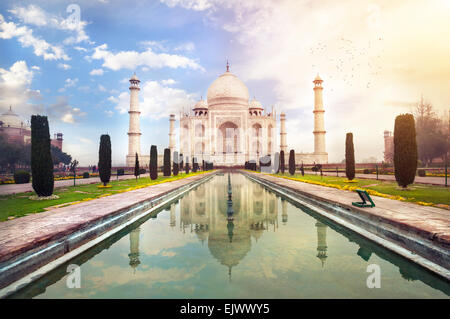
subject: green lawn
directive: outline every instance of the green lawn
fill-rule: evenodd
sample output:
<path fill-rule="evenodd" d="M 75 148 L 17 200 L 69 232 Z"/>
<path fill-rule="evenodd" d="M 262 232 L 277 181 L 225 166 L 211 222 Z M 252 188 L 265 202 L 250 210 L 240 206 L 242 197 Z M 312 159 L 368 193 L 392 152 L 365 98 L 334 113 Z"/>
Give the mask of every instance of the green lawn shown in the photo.
<path fill-rule="evenodd" d="M 108 184 L 113 187 L 107 188 L 97 188 L 102 183 L 65 187 L 55 188 L 54 194 L 58 195 L 60 199 L 37 201 L 28 198 L 35 193 L 22 193 L 0 196 L 0 221 L 4 221 L 11 217 L 18 218 L 30 214 L 42 212 L 47 208 L 57 205 L 65 204 L 69 205 L 74 204 L 79 201 L 92 199 L 113 194 L 132 190 L 136 187 L 143 187 L 158 183 L 171 181 L 203 173 L 201 172 L 187 174 L 183 173 L 176 176 L 166 177 L 160 176 L 155 180 L 150 180 L 149 176 L 136 179 L 120 180 L 121 181 L 113 180 Z"/>
<path fill-rule="evenodd" d="M 285 172 L 284 176 L 289 177 L 297 178 L 309 181 L 322 182 L 322 183 L 338 185 L 342 187 L 348 186 L 369 189 L 376 191 L 383 194 L 405 197 L 405 201 L 412 202 L 423 202 L 428 203 L 450 205 L 450 187 L 420 184 L 413 184 L 408 187 L 409 190 L 401 190 L 398 186 L 396 182 L 388 181 L 384 181 L 373 179 L 356 179 L 358 183 L 349 183 L 344 181 L 348 180 L 344 177 L 330 176 L 325 176 L 305 174 L 305 177 L 300 174 L 291 175 Z M 283 174 L 275 174 L 275 176 L 283 176 Z"/>

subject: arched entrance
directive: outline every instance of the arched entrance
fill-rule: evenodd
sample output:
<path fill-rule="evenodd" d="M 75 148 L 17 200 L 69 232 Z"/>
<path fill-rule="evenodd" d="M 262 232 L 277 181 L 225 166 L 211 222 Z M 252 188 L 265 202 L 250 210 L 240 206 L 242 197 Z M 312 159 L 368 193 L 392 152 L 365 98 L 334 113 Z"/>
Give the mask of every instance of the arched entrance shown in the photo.
<path fill-rule="evenodd" d="M 235 123 L 231 122 L 226 122 L 219 126 L 218 130 L 217 149 L 220 154 L 224 154 L 229 155 L 236 154 L 240 152 L 240 139 L 238 127 Z"/>

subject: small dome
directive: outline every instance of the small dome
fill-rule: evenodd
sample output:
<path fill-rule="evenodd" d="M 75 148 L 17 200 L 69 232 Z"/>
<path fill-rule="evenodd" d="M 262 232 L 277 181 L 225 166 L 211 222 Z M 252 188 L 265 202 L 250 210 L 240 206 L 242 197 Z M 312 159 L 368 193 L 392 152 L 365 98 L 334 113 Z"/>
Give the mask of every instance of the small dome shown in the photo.
<path fill-rule="evenodd" d="M 132 77 L 131 76 L 130 80 L 139 81 L 140 83 L 140 81 L 136 75 L 135 72 Z"/>
<path fill-rule="evenodd" d="M 210 107 L 217 104 L 224 104 L 228 103 L 235 104 L 239 104 L 246 107 L 248 106 L 249 94 L 248 90 L 245 84 L 235 75 L 228 71 L 218 77 L 210 86 L 207 92 L 207 102 Z"/>
<path fill-rule="evenodd" d="M 263 109 L 262 105 L 259 101 L 254 98 L 250 101 L 249 108 L 252 109 L 261 109 L 261 110 Z"/>
<path fill-rule="evenodd" d="M 194 109 L 207 109 L 208 107 L 208 105 L 206 101 L 202 99 L 200 100 L 195 104 Z"/>
<path fill-rule="evenodd" d="M 320 77 L 318 73 L 316 77 L 314 80 L 314 82 L 319 81 L 323 82 L 323 81 Z"/>
<path fill-rule="evenodd" d="M 12 111 L 11 106 L 10 108 L 7 112 L 3 113 L 0 117 L 0 121 L 3 123 L 3 127 L 28 128 L 26 127 L 28 127 L 24 122 L 17 114 Z"/>

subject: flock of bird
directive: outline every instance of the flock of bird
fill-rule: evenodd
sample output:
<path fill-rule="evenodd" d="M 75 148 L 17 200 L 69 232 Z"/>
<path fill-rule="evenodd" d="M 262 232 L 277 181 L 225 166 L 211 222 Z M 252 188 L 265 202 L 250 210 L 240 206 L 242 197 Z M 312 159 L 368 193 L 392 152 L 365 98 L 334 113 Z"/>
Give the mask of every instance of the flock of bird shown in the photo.
<path fill-rule="evenodd" d="M 309 48 L 308 53 L 316 59 L 321 56 L 325 58 L 327 66 L 334 67 L 336 72 L 329 72 L 328 78 L 332 79 L 335 77 L 341 80 L 351 87 L 358 76 L 358 73 L 368 73 L 370 76 L 366 84 L 366 88 L 370 90 L 373 77 L 378 76 L 382 70 L 381 56 L 384 51 L 382 44 L 383 38 L 379 37 L 375 40 L 369 40 L 365 46 L 356 45 L 354 41 L 341 37 L 337 42 L 329 45 L 319 42 L 314 46 Z M 330 52 L 336 52 L 336 48 L 339 53 L 332 56 Z M 313 69 L 317 67 L 317 64 L 312 64 Z M 322 63 L 319 68 L 324 69 Z"/>

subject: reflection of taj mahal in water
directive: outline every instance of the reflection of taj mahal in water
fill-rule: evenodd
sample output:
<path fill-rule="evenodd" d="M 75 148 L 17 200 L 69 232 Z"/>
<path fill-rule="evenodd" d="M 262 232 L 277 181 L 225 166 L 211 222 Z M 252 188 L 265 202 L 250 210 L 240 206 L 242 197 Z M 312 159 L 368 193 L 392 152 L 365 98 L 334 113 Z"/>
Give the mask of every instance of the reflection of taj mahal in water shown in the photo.
<path fill-rule="evenodd" d="M 202 243 L 207 243 L 211 255 L 223 265 L 228 268 L 230 279 L 232 267 L 237 266 L 251 250 L 252 238 L 256 241 L 262 236 L 265 231 L 276 232 L 279 226 L 279 197 L 255 183 L 240 183 L 240 179 L 245 179 L 243 175 L 234 175 L 232 184 L 233 204 L 233 221 L 227 220 L 227 204 L 224 200 L 227 196 L 227 191 L 223 182 L 217 177 L 208 182 L 208 186 L 204 184 L 199 186 L 196 191 L 189 192 L 177 202 L 170 205 L 170 212 L 169 227 L 175 228 L 184 233 L 189 232 L 194 233 Z M 316 257 L 320 259 L 323 268 L 327 255 L 326 231 L 327 226 L 320 222 L 315 223 L 317 231 L 317 253 Z M 140 264 L 139 257 L 139 227 L 130 233 L 130 266 L 135 268 Z M 281 223 L 285 225 L 288 221 L 288 202 L 281 198 Z M 176 216 L 175 206 L 179 203 L 179 221 Z"/>

